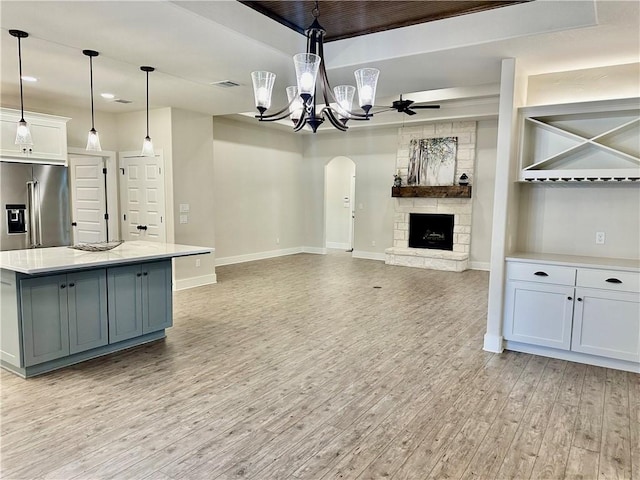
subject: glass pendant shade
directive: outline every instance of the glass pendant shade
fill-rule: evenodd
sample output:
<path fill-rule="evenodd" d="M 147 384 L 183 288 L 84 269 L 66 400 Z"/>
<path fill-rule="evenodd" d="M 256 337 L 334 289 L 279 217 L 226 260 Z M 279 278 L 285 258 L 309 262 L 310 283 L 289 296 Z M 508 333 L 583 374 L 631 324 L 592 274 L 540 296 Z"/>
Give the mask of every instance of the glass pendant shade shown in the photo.
<path fill-rule="evenodd" d="M 352 104 L 355 93 L 355 87 L 348 85 L 340 85 L 333 88 L 336 101 L 338 105 L 337 109 L 339 113 L 342 118 L 348 118 L 350 112 L 352 108 Z"/>
<path fill-rule="evenodd" d="M 317 75 L 321 59 L 318 55 L 310 53 L 300 53 L 302 54 L 297 54 L 293 57 L 296 74 L 298 90 L 301 97 L 306 100 L 308 98 L 314 95 Z"/>
<path fill-rule="evenodd" d="M 99 137 L 98 132 L 93 128 L 89 131 L 88 138 L 86 147 L 86 151 L 100 152 L 102 151 Z"/>
<path fill-rule="evenodd" d="M 286 92 L 289 103 L 289 110 L 293 123 L 296 124 L 302 115 L 303 111 L 303 103 L 298 93 L 298 90 L 296 86 L 290 86 L 286 88 Z"/>
<path fill-rule="evenodd" d="M 367 111 L 374 105 L 377 83 L 379 74 L 379 70 L 374 68 L 364 68 L 356 71 L 354 73 L 358 90 L 359 102 L 360 107 Z"/>
<path fill-rule="evenodd" d="M 274 73 L 265 71 L 255 71 L 251 73 L 256 107 L 261 112 L 263 112 L 270 108 L 272 92 L 276 76 Z"/>
<path fill-rule="evenodd" d="M 33 143 L 31 135 L 30 130 L 27 123 L 23 118 L 18 123 L 15 144 L 21 147 L 28 147 L 33 145 Z"/>
<path fill-rule="evenodd" d="M 141 152 L 141 156 L 146 157 L 154 157 L 155 155 L 152 141 L 150 137 L 146 136 L 143 142 L 142 150 Z"/>

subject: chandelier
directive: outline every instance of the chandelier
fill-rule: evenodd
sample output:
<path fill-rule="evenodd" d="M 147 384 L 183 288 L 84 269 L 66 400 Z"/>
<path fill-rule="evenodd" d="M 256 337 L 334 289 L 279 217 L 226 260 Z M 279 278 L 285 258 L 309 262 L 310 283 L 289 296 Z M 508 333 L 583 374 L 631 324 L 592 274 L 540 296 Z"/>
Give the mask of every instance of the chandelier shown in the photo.
<path fill-rule="evenodd" d="M 327 76 L 324 59 L 323 42 L 326 31 L 318 22 L 319 10 L 317 0 L 313 11 L 314 21 L 305 32 L 307 40 L 306 52 L 297 54 L 293 58 L 297 81 L 297 85 L 287 87 L 286 91 L 289 104 L 275 113 L 266 114 L 271 105 L 271 98 L 276 76 L 273 72 L 255 71 L 251 73 L 256 107 L 259 113 L 256 117 L 259 121 L 277 121 L 290 117 L 294 125 L 294 131 L 299 131 L 308 124 L 314 134 L 321 124 L 327 119 L 332 126 L 346 132 L 348 120 L 368 120 L 374 115 L 371 111 L 374 103 L 379 71 L 374 68 L 362 68 L 354 72 L 357 86 L 359 105 L 363 113 L 352 111 L 352 105 L 356 88 L 350 85 L 339 85 L 332 89 Z M 320 92 L 316 86 L 319 75 Z"/>

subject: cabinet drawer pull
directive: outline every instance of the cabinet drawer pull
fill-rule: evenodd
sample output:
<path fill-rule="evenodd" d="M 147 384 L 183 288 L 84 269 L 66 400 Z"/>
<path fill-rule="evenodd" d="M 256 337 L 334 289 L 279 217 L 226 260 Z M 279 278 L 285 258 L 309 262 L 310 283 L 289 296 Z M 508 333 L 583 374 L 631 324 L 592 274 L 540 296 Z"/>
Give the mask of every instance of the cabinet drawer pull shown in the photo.
<path fill-rule="evenodd" d="M 583 300 L 583 299 L 579 297 L 576 299 L 580 302 L 584 301 Z"/>
<path fill-rule="evenodd" d="M 141 277 L 142 274 L 141 273 L 137 273 L 136 275 L 137 277 Z"/>
<path fill-rule="evenodd" d="M 61 284 L 60 287 L 62 289 L 66 288 L 66 284 Z"/>
<path fill-rule="evenodd" d="M 69 287 L 74 287 L 75 285 L 75 283 L 71 283 L 70 282 Z"/>
<path fill-rule="evenodd" d="M 146 276 L 148 275 L 148 272 L 143 272 L 143 275 Z"/>
<path fill-rule="evenodd" d="M 571 301 L 572 300 L 574 299 L 570 296 L 566 298 Z"/>
<path fill-rule="evenodd" d="M 616 278 L 609 278 L 605 280 L 606 282 L 616 284 L 620 284 L 624 283 L 620 280 Z"/>
<path fill-rule="evenodd" d="M 534 275 L 542 277 L 546 277 L 549 275 L 546 272 L 542 271 L 538 271 L 534 273 Z"/>

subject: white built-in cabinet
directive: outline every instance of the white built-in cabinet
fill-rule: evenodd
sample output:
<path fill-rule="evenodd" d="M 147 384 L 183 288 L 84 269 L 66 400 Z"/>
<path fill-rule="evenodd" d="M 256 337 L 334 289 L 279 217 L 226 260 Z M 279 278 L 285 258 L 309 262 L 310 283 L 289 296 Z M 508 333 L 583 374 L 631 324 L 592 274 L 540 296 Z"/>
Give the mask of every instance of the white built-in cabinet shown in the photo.
<path fill-rule="evenodd" d="M 574 182 L 640 182 L 640 102 L 637 98 L 629 99 L 529 107 L 521 108 L 519 114 L 521 137 L 519 156 L 520 164 L 519 181 Z"/>
<path fill-rule="evenodd" d="M 622 368 L 640 372 L 640 270 L 636 267 L 620 268 L 586 265 L 581 262 L 572 264 L 570 259 L 563 263 L 539 261 L 528 261 L 525 254 L 519 258 L 508 258 L 506 268 L 507 276 L 504 311 L 503 334 L 508 349 L 537 353 L 527 346 L 544 347 L 539 353 L 554 356 L 553 352 L 569 352 L 558 357 L 590 363 L 591 358 L 595 364 L 606 364 L 606 360 L 623 361 Z M 569 355 L 574 352 L 580 355 L 573 357 Z"/>
<path fill-rule="evenodd" d="M 33 145 L 27 148 L 21 148 L 15 144 L 17 125 L 21 117 L 20 111 L 6 108 L 0 108 L 0 157 L 5 160 L 34 163 L 67 164 L 67 123 L 70 118 L 29 112 L 24 112 L 24 117 L 30 128 Z"/>

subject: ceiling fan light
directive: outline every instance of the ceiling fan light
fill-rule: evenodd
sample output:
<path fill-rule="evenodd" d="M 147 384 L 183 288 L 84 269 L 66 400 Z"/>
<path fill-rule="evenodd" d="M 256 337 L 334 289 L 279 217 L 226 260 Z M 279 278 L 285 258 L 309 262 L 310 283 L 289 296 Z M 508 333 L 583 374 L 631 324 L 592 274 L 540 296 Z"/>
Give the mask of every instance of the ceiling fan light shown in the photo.
<path fill-rule="evenodd" d="M 99 137 L 98 132 L 93 128 L 89 131 L 86 148 L 86 151 L 98 152 L 102 151 Z"/>
<path fill-rule="evenodd" d="M 355 93 L 355 87 L 348 85 L 341 85 L 334 87 L 334 95 L 338 106 L 337 109 L 338 112 L 342 118 L 348 118 L 350 114 L 352 107 L 353 100 Z"/>
<path fill-rule="evenodd" d="M 21 147 L 29 147 L 33 145 L 31 133 L 28 125 L 26 121 L 22 118 L 18 123 L 15 144 Z"/>
<path fill-rule="evenodd" d="M 253 71 L 251 75 L 253 85 L 255 102 L 256 108 L 262 113 L 270 108 L 271 102 L 272 92 L 276 76 L 274 73 L 266 71 Z"/>
<path fill-rule="evenodd" d="M 378 78 L 380 71 L 374 68 L 365 68 L 354 71 L 354 76 L 355 75 L 359 99 L 359 104 L 367 113 L 375 103 L 375 97 Z"/>
<path fill-rule="evenodd" d="M 299 94 L 305 101 L 314 95 L 316 80 L 321 59 L 318 55 L 311 53 L 301 53 L 295 55 L 293 57 L 296 74 L 298 90 Z"/>
<path fill-rule="evenodd" d="M 298 90 L 296 86 L 290 86 L 286 88 L 286 92 L 289 104 L 289 110 L 293 123 L 297 124 L 303 112 L 303 103 L 301 98 L 298 93 Z"/>
<path fill-rule="evenodd" d="M 154 157 L 155 155 L 152 141 L 150 137 L 146 136 L 143 142 L 143 144 L 141 154 L 142 157 Z"/>

